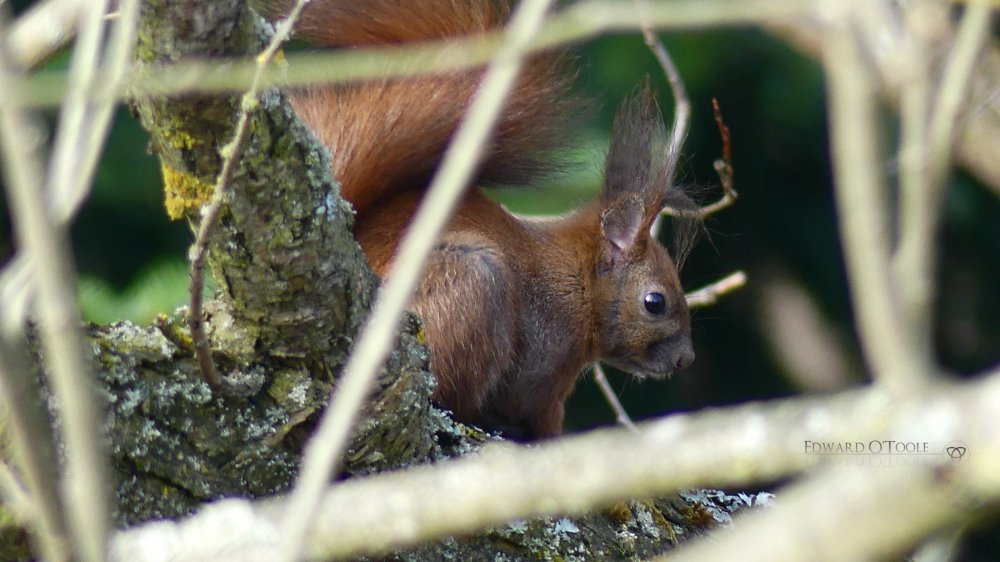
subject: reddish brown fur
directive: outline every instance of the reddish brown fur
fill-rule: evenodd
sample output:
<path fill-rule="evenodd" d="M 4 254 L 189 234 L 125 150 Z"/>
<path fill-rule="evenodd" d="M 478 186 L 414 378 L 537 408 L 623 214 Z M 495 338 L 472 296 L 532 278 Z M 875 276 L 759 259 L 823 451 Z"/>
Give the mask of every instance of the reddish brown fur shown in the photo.
<path fill-rule="evenodd" d="M 296 35 L 312 43 L 329 47 L 347 47 L 396 44 L 469 35 L 493 30 L 507 19 L 510 10 L 506 4 L 489 1 L 443 0 L 366 0 L 360 1 L 340 0 L 327 0 L 307 5 L 296 27 Z M 287 0 L 275 3 L 285 12 L 292 2 Z"/>
<path fill-rule="evenodd" d="M 435 250 L 411 306 L 423 318 L 432 353 L 432 369 L 438 380 L 437 399 L 453 410 L 459 419 L 504 428 L 527 439 L 560 434 L 564 403 L 585 363 L 601 357 L 640 375 L 660 376 L 692 360 L 687 311 L 674 265 L 664 249 L 648 236 L 648 227 L 668 186 L 656 184 L 663 168 L 654 153 L 664 131 L 648 93 L 629 103 L 616 124 L 607 185 L 600 201 L 564 217 L 542 221 L 517 218 L 473 187 L 465 196 Z M 342 182 L 342 193 L 358 211 L 355 234 L 375 271 L 385 277 L 419 200 L 482 74 L 479 70 L 444 75 L 368 82 L 292 93 L 293 107 L 332 151 L 334 175 Z M 308 6 L 301 34 L 321 45 L 344 47 L 442 38 L 489 30 L 501 24 L 509 11 L 490 0 L 315 0 Z M 480 183 L 522 179 L 538 169 L 539 153 L 568 138 L 561 125 L 577 103 L 564 98 L 566 80 L 558 55 L 533 59 L 513 92 L 477 178 Z M 650 314 L 643 300 L 652 290 L 668 299 L 667 313 Z"/>
<path fill-rule="evenodd" d="M 448 74 L 372 81 L 299 90 L 290 96 L 294 110 L 311 126 L 333 155 L 333 168 L 342 185 L 342 195 L 353 204 L 359 214 L 389 193 L 424 188 L 442 155 L 482 75 L 481 68 Z M 493 0 L 456 1 L 452 0 L 316 0 L 306 6 L 296 35 L 319 45 L 334 47 L 353 47 L 450 38 L 488 31 L 503 23 L 509 10 Z M 566 95 L 570 77 L 562 69 L 566 64 L 560 54 L 546 54 L 533 57 L 518 79 L 493 136 L 493 143 L 480 165 L 476 179 L 479 184 L 523 184 L 547 169 L 543 152 L 566 143 L 565 129 L 581 103 Z"/>

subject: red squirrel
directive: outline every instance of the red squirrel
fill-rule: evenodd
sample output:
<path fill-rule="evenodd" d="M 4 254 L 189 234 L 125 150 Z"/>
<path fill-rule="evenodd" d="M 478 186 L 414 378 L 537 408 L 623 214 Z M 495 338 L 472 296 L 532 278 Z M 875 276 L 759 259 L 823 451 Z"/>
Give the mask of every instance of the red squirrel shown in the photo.
<path fill-rule="evenodd" d="M 520 439 L 554 437 L 562 432 L 564 404 L 584 366 L 597 359 L 640 377 L 661 378 L 690 364 L 694 358 L 687 307 L 674 260 L 649 232 L 671 191 L 665 161 L 666 129 L 648 86 L 623 104 L 614 124 L 600 199 L 562 217 L 520 218 L 484 195 L 481 185 L 526 183 L 541 169 L 545 151 L 573 139 L 563 125 L 578 104 L 566 93 L 571 77 L 562 54 L 545 54 L 531 57 L 510 96 L 475 179 L 434 250 L 410 307 L 422 318 L 437 384 L 434 398 L 462 421 L 501 429 Z M 383 278 L 389 271 L 398 245 L 483 73 L 482 68 L 451 73 L 308 88 L 289 92 L 293 109 L 331 151 L 333 175 L 356 212 L 355 235 L 373 269 Z M 314 0 L 305 7 L 296 35 L 317 46 L 345 48 L 443 39 L 488 32 L 505 24 L 511 10 L 507 2 L 492 0 Z"/>

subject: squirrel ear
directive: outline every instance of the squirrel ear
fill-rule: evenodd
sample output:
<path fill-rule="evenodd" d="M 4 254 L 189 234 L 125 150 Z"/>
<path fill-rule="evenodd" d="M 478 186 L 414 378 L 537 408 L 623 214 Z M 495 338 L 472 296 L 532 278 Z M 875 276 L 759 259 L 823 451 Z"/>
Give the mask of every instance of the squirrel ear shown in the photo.
<path fill-rule="evenodd" d="M 631 253 L 641 239 L 648 234 L 648 225 L 646 208 L 642 201 L 635 197 L 622 197 L 602 210 L 601 221 L 602 235 L 613 247 L 612 255 L 617 256 Z"/>
<path fill-rule="evenodd" d="M 660 111 L 647 80 L 646 84 L 624 102 L 618 112 L 613 126 L 611 142 L 605 165 L 605 178 L 601 197 L 603 213 L 602 221 L 605 237 L 621 250 L 632 246 L 639 238 L 639 233 L 647 230 L 662 208 L 667 183 L 666 157 L 667 135 Z M 625 248 L 617 243 L 622 242 Z"/>

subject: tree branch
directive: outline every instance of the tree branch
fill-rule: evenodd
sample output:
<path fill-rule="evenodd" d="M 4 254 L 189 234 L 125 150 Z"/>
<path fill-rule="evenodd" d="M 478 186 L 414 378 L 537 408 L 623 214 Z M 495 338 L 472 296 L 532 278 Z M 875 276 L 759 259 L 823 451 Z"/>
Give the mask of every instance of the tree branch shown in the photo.
<path fill-rule="evenodd" d="M 388 549 L 451 534 L 461 534 L 529 515 L 578 513 L 619 499 L 698 486 L 724 486 L 766 481 L 796 473 L 823 461 L 821 456 L 804 453 L 806 443 L 891 439 L 928 443 L 927 465 L 903 474 L 903 484 L 943 475 L 930 487 L 910 489 L 916 505 L 924 505 L 928 498 L 969 497 L 967 502 L 944 502 L 934 516 L 884 518 L 886 493 L 900 489 L 896 471 L 849 470 L 851 484 L 864 479 L 866 493 L 851 494 L 843 510 L 831 511 L 831 517 L 844 517 L 854 509 L 877 519 L 892 519 L 895 532 L 879 543 L 876 523 L 866 518 L 863 524 L 876 526 L 852 553 L 857 560 L 912 543 L 922 534 L 950 523 L 978 498 L 995 500 L 1000 494 L 992 462 L 1000 452 L 1000 430 L 992 421 L 1000 412 L 1000 375 L 998 371 L 976 385 L 938 387 L 933 394 L 892 399 L 877 389 L 844 393 L 833 397 L 799 398 L 686 415 L 676 415 L 639 426 L 639 431 L 601 430 L 534 447 L 489 446 L 479 455 L 447 463 L 347 481 L 327 490 L 307 541 L 309 558 L 383 553 Z M 177 544 L 194 549 L 194 534 L 231 524 L 238 513 L 240 531 L 227 533 L 225 546 L 236 557 L 255 551 L 273 552 L 283 537 L 276 530 L 285 511 L 281 501 L 276 505 L 229 504 L 208 509 L 182 525 L 157 524 L 123 533 L 116 538 L 117 560 L 143 551 L 147 543 L 169 531 Z M 783 529 L 790 534 L 823 526 L 802 513 L 813 513 L 818 484 L 805 496 L 790 492 L 792 505 L 778 512 L 769 509 L 757 515 L 763 520 L 780 517 Z M 774 541 L 754 523 L 761 559 L 782 554 L 784 541 Z M 952 466 L 943 448 L 958 437 L 973 447 L 970 455 Z M 571 476 L 552 478 L 554 467 L 576 467 Z M 159 560 L 177 560 L 161 550 Z M 752 533 L 747 528 L 738 531 L 744 538 Z M 218 542 L 204 548 L 224 549 Z"/>
<path fill-rule="evenodd" d="M 5 162 L 11 168 L 9 193 L 19 245 L 42 275 L 37 275 L 37 309 L 49 376 L 59 406 L 60 432 L 67 451 L 62 480 L 62 505 L 66 511 L 71 549 L 82 561 L 104 560 L 110 516 L 105 452 L 95 405 L 93 375 L 79 328 L 80 321 L 75 300 L 74 281 L 75 275 L 66 226 L 56 219 L 46 203 L 45 196 L 60 198 L 73 194 L 74 175 L 88 164 L 77 160 L 77 138 L 103 138 L 109 122 L 110 108 L 99 108 L 93 120 L 87 122 L 85 104 L 103 39 L 104 4 L 99 2 L 84 14 L 71 67 L 70 100 L 64 108 L 44 191 L 38 189 L 42 175 L 36 153 L 41 151 L 42 136 L 32 125 L 28 116 L 8 99 L 2 101 L 2 119 Z M 112 42 L 111 60 L 118 63 L 119 77 L 124 74 L 130 54 L 132 17 L 123 19 L 120 29 L 124 29 Z M 53 543 L 59 543 L 57 523 L 48 521 L 42 524 L 53 536 L 47 539 Z M 0 65 L 5 84 L 11 83 L 9 65 L 5 60 Z M 46 548 L 58 555 L 58 544 Z M 94 150 L 88 155 L 95 160 L 98 152 Z M 44 510 L 46 500 L 43 496 L 39 500 Z M 92 137 L 91 128 L 99 130 Z"/>
<path fill-rule="evenodd" d="M 839 561 L 893 559 L 912 549 L 924 536 L 944 530 L 978 508 L 980 504 L 965 492 L 974 486 L 960 480 L 968 473 L 964 468 L 933 462 L 901 463 L 890 470 L 847 465 L 819 472 L 779 492 L 781 500 L 774 507 L 753 513 L 731 529 L 722 530 L 709 541 L 700 541 L 669 558 L 670 562 L 711 562 L 721 560 L 788 562 L 813 559 L 822 551 L 822 560 Z M 907 517 L 886 517 L 886 498 L 892 498 L 892 510 Z M 782 529 L 782 540 L 774 540 L 774 529 Z M 665 562 L 668 558 L 658 558 L 653 562 Z"/>
<path fill-rule="evenodd" d="M 526 53 L 532 53 L 589 39 L 612 32 L 638 30 L 647 20 L 650 26 L 659 29 L 694 29 L 712 26 L 733 26 L 751 23 L 785 22 L 814 16 L 814 5 L 806 0 L 679 0 L 650 2 L 646 21 L 635 11 L 621 9 L 621 3 L 611 0 L 586 0 L 574 4 L 548 18 L 536 37 L 529 43 Z M 494 56 L 501 43 L 496 34 L 401 47 L 382 47 L 317 54 L 288 54 L 288 68 L 270 69 L 262 78 L 261 87 L 292 87 L 376 78 L 419 75 L 449 71 L 483 65 Z M 245 91 L 252 82 L 257 67 L 253 61 L 226 61 L 226 73 L 219 73 L 217 61 L 192 60 L 182 61 L 173 60 L 168 64 L 147 66 L 138 70 L 129 83 L 128 91 L 118 94 L 123 98 L 200 93 L 233 93 Z M 66 91 L 65 77 L 62 73 L 44 72 L 33 75 L 14 101 L 28 108 L 48 107 L 59 104 Z"/>
<path fill-rule="evenodd" d="M 23 15 L 16 20 L 4 37 L 3 46 L 8 54 L 10 66 L 25 69 L 35 67 L 71 39 L 77 28 L 77 22 L 87 4 L 84 0 L 46 0 L 35 4 Z"/>
<path fill-rule="evenodd" d="M 932 334 L 934 283 L 936 272 L 937 236 L 940 230 L 951 161 L 956 139 L 962 128 L 962 115 L 965 111 L 974 68 L 988 36 L 992 11 L 988 1 L 978 0 L 970 3 L 959 27 L 955 42 L 940 78 L 940 85 L 933 105 L 928 106 L 924 100 L 906 103 L 911 95 L 904 90 L 901 105 L 905 108 L 911 104 L 917 105 L 909 110 L 914 114 L 903 123 L 917 129 L 911 136 L 924 135 L 925 151 L 912 151 L 910 159 L 902 159 L 903 165 L 912 168 L 902 176 L 912 178 L 902 197 L 910 203 L 903 208 L 898 254 L 895 258 L 897 281 L 900 288 L 900 301 L 918 349 L 926 350 L 925 354 L 930 357 L 933 347 Z M 929 95 L 917 81 L 914 96 Z M 916 113 L 923 110 L 920 119 L 927 124 L 915 125 Z M 905 146 L 900 150 L 903 156 L 907 155 Z"/>
<path fill-rule="evenodd" d="M 609 382 L 603 368 L 599 362 L 595 361 L 592 365 L 594 379 L 604 397 L 616 415 L 616 422 L 631 431 L 637 431 L 637 427 L 622 405 Z"/>
<path fill-rule="evenodd" d="M 694 291 L 687 292 L 685 296 L 689 308 L 697 308 L 709 306 L 716 304 L 719 298 L 731 292 L 742 288 L 746 283 L 746 274 L 742 271 L 737 271 L 717 281 Z"/>
<path fill-rule="evenodd" d="M 836 185 L 835 196 L 857 325 L 865 357 L 875 381 L 901 392 L 929 378 L 928 366 L 920 360 L 922 353 L 916 349 L 912 334 L 902 323 L 889 272 L 890 222 L 888 218 L 888 191 L 883 177 L 874 74 L 861 52 L 852 22 L 851 2 L 829 8 L 828 21 L 824 34 L 824 61 L 829 77 L 829 110 Z"/>
<path fill-rule="evenodd" d="M 68 559 L 68 538 L 59 491 L 59 475 L 54 436 L 49 424 L 47 413 L 38 399 L 34 382 L 28 375 L 27 361 L 22 350 L 15 346 L 7 334 L 1 334 L 0 340 L 0 395 L 3 399 L 6 431 L 20 474 L 26 485 L 33 517 L 26 525 L 32 535 L 34 545 L 45 559 L 54 562 L 62 562 Z"/>

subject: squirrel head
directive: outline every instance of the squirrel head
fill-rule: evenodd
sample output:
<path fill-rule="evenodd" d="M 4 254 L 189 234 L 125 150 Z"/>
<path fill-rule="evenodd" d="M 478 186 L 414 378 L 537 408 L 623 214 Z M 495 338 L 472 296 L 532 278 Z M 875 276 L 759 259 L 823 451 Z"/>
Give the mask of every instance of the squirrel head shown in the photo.
<path fill-rule="evenodd" d="M 658 106 L 647 84 L 635 95 L 626 100 L 615 119 L 605 172 L 605 181 L 601 195 L 600 246 L 597 259 L 595 306 L 600 358 L 615 367 L 640 377 L 662 378 L 689 365 L 694 358 L 688 309 L 676 268 L 689 247 L 696 221 L 681 219 L 675 227 L 678 240 L 676 262 L 653 236 L 650 230 L 665 204 L 681 202 L 681 207 L 694 206 L 684 194 L 670 187 L 672 171 L 667 169 L 666 157 L 667 135 Z"/>

